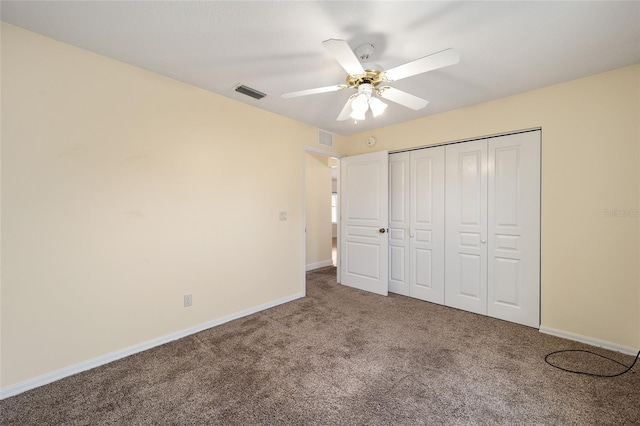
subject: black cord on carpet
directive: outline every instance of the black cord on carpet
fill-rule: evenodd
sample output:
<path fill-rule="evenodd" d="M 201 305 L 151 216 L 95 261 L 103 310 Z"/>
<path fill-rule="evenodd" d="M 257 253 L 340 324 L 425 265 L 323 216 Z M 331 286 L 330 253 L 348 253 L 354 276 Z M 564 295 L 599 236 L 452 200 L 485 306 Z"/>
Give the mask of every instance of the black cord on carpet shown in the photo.
<path fill-rule="evenodd" d="M 640 356 L 640 350 L 635 358 L 634 362 L 629 366 L 626 365 L 614 359 L 586 350 L 561 350 L 559 351 L 551 352 L 545 356 L 545 362 L 553 367 L 567 372 L 586 375 L 595 377 L 610 378 L 620 376 L 630 371 L 634 367 Z M 626 368 L 625 370 L 619 373 L 610 375 L 598 374 L 581 371 L 572 370 L 561 367 L 554 364 L 547 359 L 554 354 L 567 353 L 569 352 L 582 352 L 594 355 L 616 363 Z"/>

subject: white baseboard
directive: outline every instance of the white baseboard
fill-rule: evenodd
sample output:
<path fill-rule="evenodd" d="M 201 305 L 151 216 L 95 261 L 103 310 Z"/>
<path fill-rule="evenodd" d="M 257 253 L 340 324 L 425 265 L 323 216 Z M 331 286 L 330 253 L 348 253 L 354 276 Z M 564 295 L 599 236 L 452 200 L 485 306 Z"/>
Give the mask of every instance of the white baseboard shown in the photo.
<path fill-rule="evenodd" d="M 306 271 L 309 271 L 317 269 L 328 266 L 333 266 L 333 259 L 329 259 L 324 261 L 308 264 L 306 266 Z"/>
<path fill-rule="evenodd" d="M 234 314 L 167 335 L 92 359 L 36 377 L 0 389 L 0 400 L 17 395 L 24 392 L 53 382 L 61 379 L 123 358 L 181 338 L 252 314 L 261 311 L 304 297 L 304 293 L 300 292 L 291 296 L 271 302 L 266 303 Z"/>
<path fill-rule="evenodd" d="M 639 349 L 617 344 L 610 342 L 561 330 L 541 326 L 539 331 L 543 333 L 591 345 L 633 356 L 637 355 Z"/>

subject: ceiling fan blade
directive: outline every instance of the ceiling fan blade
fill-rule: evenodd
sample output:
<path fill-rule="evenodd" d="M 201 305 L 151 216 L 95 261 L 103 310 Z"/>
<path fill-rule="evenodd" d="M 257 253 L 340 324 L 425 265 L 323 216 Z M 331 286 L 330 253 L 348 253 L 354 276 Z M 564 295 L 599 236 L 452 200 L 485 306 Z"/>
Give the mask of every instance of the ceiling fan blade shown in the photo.
<path fill-rule="evenodd" d="M 286 99 L 315 94 L 330 92 L 342 90 L 346 88 L 346 85 L 341 84 L 341 85 L 328 86 L 319 88 L 309 89 L 281 94 L 281 97 Z"/>
<path fill-rule="evenodd" d="M 424 108 L 428 103 L 428 101 L 400 90 L 388 87 L 381 89 L 380 97 L 399 104 L 414 110 L 418 110 Z"/>
<path fill-rule="evenodd" d="M 330 39 L 323 42 L 324 47 L 326 48 L 349 75 L 353 75 L 364 74 L 365 71 L 360 62 L 346 41 L 337 39 Z"/>
<path fill-rule="evenodd" d="M 458 63 L 460 60 L 460 53 L 453 49 L 448 49 L 423 57 L 391 69 L 385 72 L 386 81 L 395 81 L 415 75 L 444 67 Z"/>
<path fill-rule="evenodd" d="M 349 118 L 352 111 L 351 105 L 353 100 L 355 96 L 350 96 L 345 105 L 336 120 L 339 121 L 343 121 L 348 119 Z"/>

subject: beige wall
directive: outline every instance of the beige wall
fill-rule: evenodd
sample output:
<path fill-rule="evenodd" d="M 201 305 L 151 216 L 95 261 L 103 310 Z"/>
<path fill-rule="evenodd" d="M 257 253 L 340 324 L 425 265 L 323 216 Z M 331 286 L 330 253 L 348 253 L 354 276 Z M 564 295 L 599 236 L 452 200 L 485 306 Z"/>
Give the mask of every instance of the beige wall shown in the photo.
<path fill-rule="evenodd" d="M 318 129 L 2 23 L 2 188 L 1 387 L 7 386 L 137 344 L 300 293 L 303 281 L 302 237 L 303 144 L 316 146 Z M 193 294 L 193 307 L 183 308 L 183 294 Z M 288 211 L 288 222 L 279 222 L 279 211 Z"/>
<path fill-rule="evenodd" d="M 313 268 L 322 263 L 332 262 L 332 249 L 331 240 L 332 236 L 331 211 L 331 170 L 328 164 L 328 157 L 311 154 L 306 154 L 305 180 L 306 184 L 306 264 L 308 268 Z"/>
<path fill-rule="evenodd" d="M 640 348 L 639 217 L 606 217 L 605 210 L 634 210 L 639 208 L 640 102 L 640 65 L 629 67 L 449 112 L 345 139 L 342 147 L 343 153 L 350 155 L 380 150 L 392 150 L 434 144 L 515 130 L 542 127 L 542 179 L 541 292 L 542 326 L 630 347 Z M 373 134 L 379 141 L 373 150 L 365 146 L 365 138 Z"/>

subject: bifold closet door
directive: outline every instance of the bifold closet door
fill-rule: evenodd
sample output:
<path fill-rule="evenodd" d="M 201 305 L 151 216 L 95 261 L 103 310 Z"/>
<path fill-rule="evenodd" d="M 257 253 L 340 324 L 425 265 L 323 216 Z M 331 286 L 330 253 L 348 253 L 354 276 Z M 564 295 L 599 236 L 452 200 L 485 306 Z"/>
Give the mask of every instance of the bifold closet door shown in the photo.
<path fill-rule="evenodd" d="M 389 154 L 389 264 L 389 292 L 410 296 L 409 289 L 409 214 L 410 204 L 409 200 L 410 160 L 410 152 Z"/>
<path fill-rule="evenodd" d="M 487 315 L 494 317 L 534 327 L 539 327 L 540 285 L 540 132 L 536 131 L 493 138 L 488 140 L 488 206 L 489 210 L 488 229 L 488 294 Z"/>
<path fill-rule="evenodd" d="M 446 146 L 446 188 L 445 269 L 445 305 L 481 314 L 487 314 L 487 139 L 455 144 Z"/>
<path fill-rule="evenodd" d="M 445 279 L 444 239 L 445 227 L 445 147 L 440 147 L 411 151 L 410 162 L 410 212 L 409 216 L 410 290 L 410 296 L 427 301 L 442 304 L 444 303 Z"/>
<path fill-rule="evenodd" d="M 533 131 L 390 155 L 389 289 L 393 292 L 534 327 L 539 327 L 540 311 L 540 131 Z"/>
<path fill-rule="evenodd" d="M 444 173 L 445 147 L 437 147 L 392 154 L 389 157 L 390 206 L 389 219 L 389 291 L 440 304 L 444 303 Z"/>

